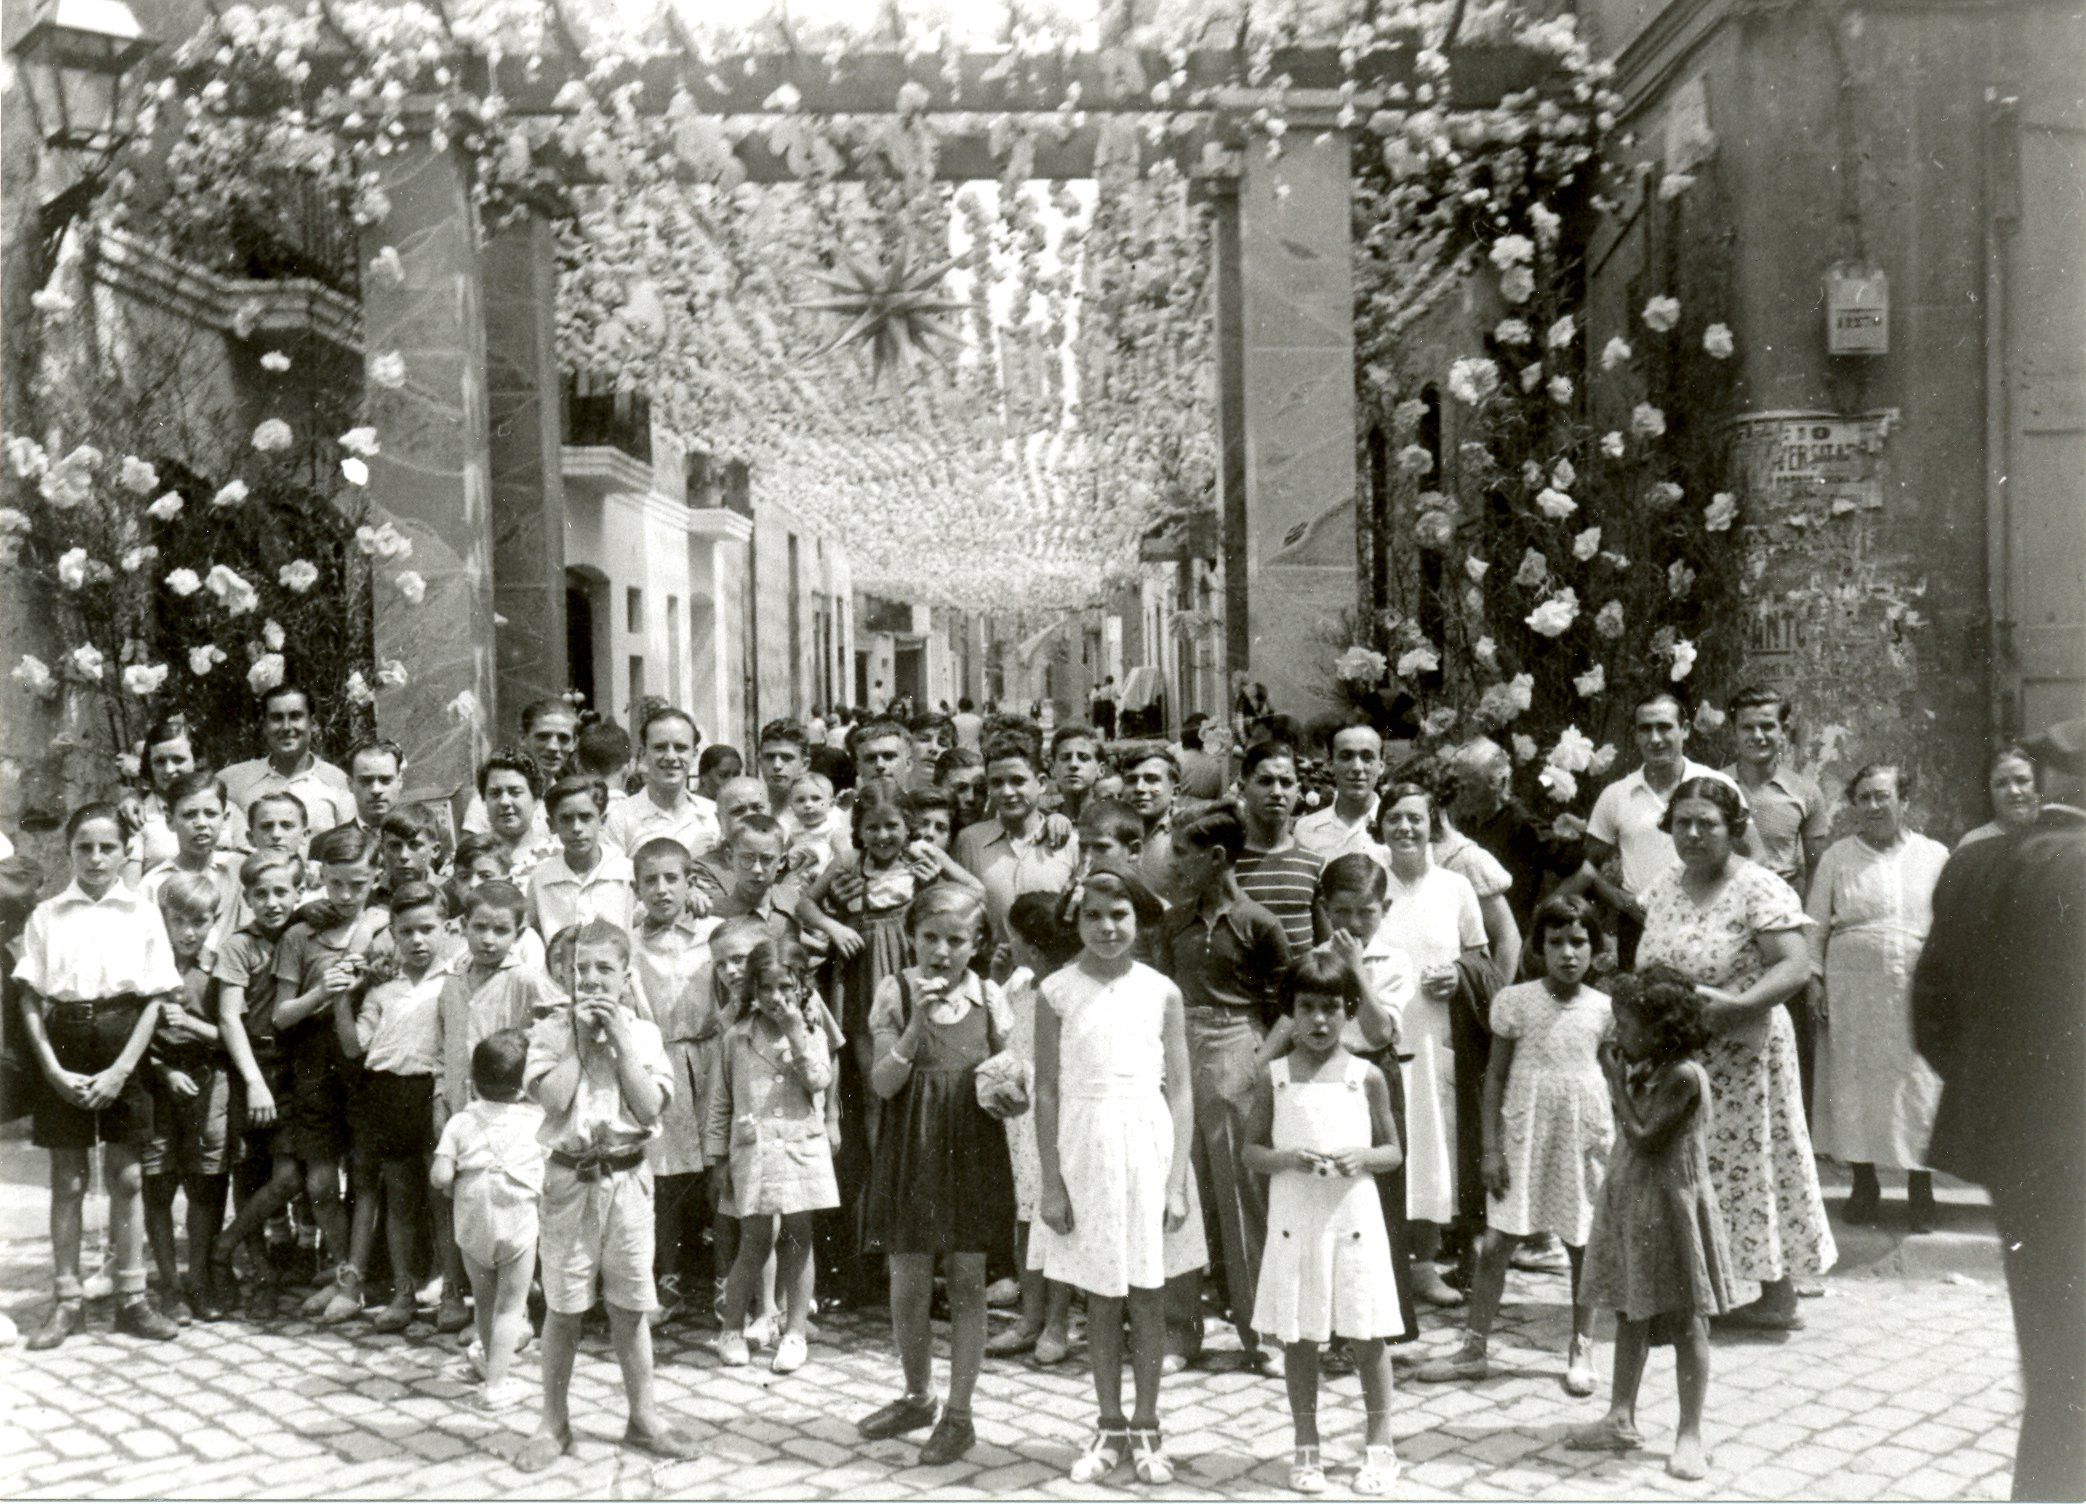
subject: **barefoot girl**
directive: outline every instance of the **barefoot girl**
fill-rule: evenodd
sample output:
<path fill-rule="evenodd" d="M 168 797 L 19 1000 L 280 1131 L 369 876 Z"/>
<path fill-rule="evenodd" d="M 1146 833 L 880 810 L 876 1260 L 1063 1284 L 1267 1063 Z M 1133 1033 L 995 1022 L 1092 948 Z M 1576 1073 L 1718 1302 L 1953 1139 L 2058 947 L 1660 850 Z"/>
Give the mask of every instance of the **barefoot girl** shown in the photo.
<path fill-rule="evenodd" d="M 1270 1177 L 1268 1236 L 1255 1303 L 1254 1328 L 1281 1341 L 1296 1444 L 1289 1485 L 1302 1494 L 1326 1490 L 1317 1422 L 1319 1348 L 1329 1340 L 1346 1339 L 1361 1378 L 1367 1410 L 1364 1464 L 1354 1484 L 1358 1493 L 1387 1494 L 1399 1474 L 1387 1416 L 1392 1377 L 1385 1342 L 1405 1331 L 1392 1272 L 1389 1238 L 1374 1178 L 1403 1162 L 1384 1072 L 1347 1051 L 1341 1036 L 1364 1002 L 1363 978 L 1347 956 L 1315 949 L 1289 968 L 1280 987 L 1292 1023 L 1289 1054 L 1270 1065 L 1255 1085 L 1243 1159 L 1247 1169 Z"/>
<path fill-rule="evenodd" d="M 1183 1003 L 1174 983 L 1131 957 L 1139 929 L 1159 919 L 1160 903 L 1127 867 L 1109 860 L 1090 869 L 1078 904 L 1081 957 L 1043 982 L 1036 1020 L 1036 1104 L 1042 1172 L 1040 1225 L 1031 1228 L 1032 1260 L 1039 1258 L 1046 1276 L 1087 1291 L 1089 1341 L 1100 1418 L 1095 1438 L 1070 1469 L 1072 1482 L 1089 1485 L 1106 1477 L 1130 1454 L 1140 1482 L 1161 1485 L 1174 1477 L 1161 1442 L 1157 1406 L 1164 1352 L 1164 1287 L 1168 1277 L 1201 1268 L 1208 1257 L 1190 1176 L 1193 1121 Z M 1121 1332 L 1125 1299 L 1129 1305 L 1136 1409 L 1127 1421 L 1121 1406 Z"/>
<path fill-rule="evenodd" d="M 1701 1479 L 1708 1468 L 1700 1430 L 1709 1374 L 1709 1318 L 1730 1308 L 1730 1256 L 1707 1160 L 1710 1079 L 1696 1058 L 1707 1037 L 1696 989 L 1689 978 L 1672 967 L 1655 965 L 1615 980 L 1613 998 L 1616 1038 L 1599 1049 L 1620 1136 L 1600 1196 L 1586 1253 L 1584 1300 L 1615 1311 L 1618 1318 L 1611 1407 L 1602 1421 L 1573 1430 L 1566 1443 L 1574 1449 L 1627 1451 L 1643 1444 L 1635 1422 L 1637 1396 L 1649 1347 L 1654 1340 L 1676 1346 L 1680 1420 L 1667 1471 L 1679 1479 Z"/>
<path fill-rule="evenodd" d="M 986 933 L 983 899 L 962 888 L 941 884 L 914 900 L 906 920 L 916 963 L 882 982 L 870 1020 L 877 1055 L 871 1083 L 885 1105 L 884 1129 L 876 1152 L 868 1202 L 868 1235 L 888 1253 L 892 1327 L 904 1370 L 905 1393 L 859 1422 L 865 1439 L 880 1439 L 935 1425 L 918 1459 L 927 1467 L 951 1462 L 964 1455 L 975 1442 L 970 1403 L 985 1349 L 987 1254 L 1008 1244 L 1012 1225 L 1013 1193 L 1005 1129 L 980 1105 L 976 1067 L 1005 1048 L 1013 1024 L 999 987 L 970 971 L 970 963 Z M 931 1312 L 936 1258 L 942 1259 L 950 1309 L 951 1374 L 947 1408 L 939 1413 L 933 1386 Z"/>

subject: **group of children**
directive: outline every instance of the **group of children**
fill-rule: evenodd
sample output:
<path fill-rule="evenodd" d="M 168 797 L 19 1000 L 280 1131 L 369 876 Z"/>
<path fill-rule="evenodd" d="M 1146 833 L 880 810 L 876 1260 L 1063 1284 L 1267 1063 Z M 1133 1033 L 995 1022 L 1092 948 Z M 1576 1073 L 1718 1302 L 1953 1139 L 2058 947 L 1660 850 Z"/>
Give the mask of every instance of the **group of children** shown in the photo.
<path fill-rule="evenodd" d="M 857 1425 L 872 1440 L 928 1431 L 920 1461 L 951 1462 L 974 1445 L 973 1395 L 988 1352 L 1063 1359 L 1074 1292 L 1083 1294 L 1099 1421 L 1070 1476 L 1092 1484 L 1128 1462 L 1143 1483 L 1171 1479 L 1158 1408 L 1160 1382 L 1200 1347 L 1199 1271 L 1221 1261 L 1244 1345 L 1279 1344 L 1296 1429 L 1292 1487 L 1324 1491 L 1317 1375 L 1336 1355 L 1359 1370 L 1368 1411 L 1358 1492 L 1387 1493 L 1396 1479 L 1388 1343 L 1415 1335 L 1403 1262 L 1401 1044 L 1434 1001 L 1403 954 L 1382 942 L 1384 869 L 1360 855 L 1327 864 L 1312 898 L 1335 930 L 1330 944 L 1293 953 L 1281 924 L 1240 890 L 1246 826 L 1227 803 L 1174 813 L 1157 887 L 1140 842 L 1153 823 L 1094 790 L 1104 767 L 1084 768 L 1074 823 L 1036 807 L 1041 749 L 1006 735 L 952 768 L 985 771 L 988 807 L 870 776 L 843 813 L 817 774 L 790 784 L 788 821 L 719 799 L 714 832 L 683 811 L 697 738 L 687 716 L 668 710 L 642 727 L 646 786 L 616 805 L 599 777 L 562 775 L 541 801 L 556 846 L 517 887 L 506 844 L 466 837 L 443 868 L 441 831 L 422 813 L 303 835 L 266 794 L 244 811 L 250 855 L 220 850 L 230 809 L 216 779 L 191 770 L 159 791 L 176 850 L 132 885 L 124 818 L 112 804 L 78 808 L 66 826 L 73 881 L 31 916 L 16 972 L 44 1092 L 34 1142 L 51 1150 L 57 1307 L 30 1346 L 48 1349 L 85 1327 L 79 1248 L 90 1151 L 105 1148 L 119 1331 L 164 1340 L 190 1318 L 277 1315 L 262 1231 L 294 1204 L 340 1261 L 300 1307 L 322 1323 L 359 1315 L 381 1250 L 391 1291 L 371 1325 L 406 1332 L 439 1272 L 438 1330 L 474 1329 L 466 1360 L 490 1409 L 526 1398 L 512 1371 L 541 1285 L 543 1410 L 519 1464 L 544 1468 L 572 1445 L 566 1393 L 583 1316 L 601 1300 L 629 1393 L 627 1444 L 666 1458 L 694 1453 L 652 1392 L 651 1326 L 689 1307 L 715 1306 L 724 1365 L 771 1344 L 778 1374 L 807 1362 L 815 1262 L 884 1267 L 903 1390 Z M 1567 1389 L 1591 1394 L 1591 1311 L 1619 1313 L 1613 1406 L 1572 1444 L 1628 1448 L 1646 1346 L 1679 1348 L 1683 1416 L 1671 1470 L 1700 1477 L 1708 1314 L 1729 1301 L 1722 1234 L 1705 1163 L 1700 1011 L 1686 979 L 1653 969 L 1596 993 L 1584 981 L 1602 935 L 1590 905 L 1560 898 L 1536 912 L 1542 978 L 1497 993 L 1483 1115 L 1488 1218 L 1458 1377 L 1481 1368 L 1513 1241 L 1554 1232 L 1571 1252 L 1576 1313 Z M 987 1276 L 997 1266 L 1020 1276 L 1019 1324 L 987 1341 Z M 939 1276 L 950 1315 L 947 1393 L 934 1384 L 930 1321 Z M 175 1193 L 187 1197 L 188 1280 L 176 1266 Z M 1126 1325 L 1134 1396 L 1126 1414 L 1121 1374 Z M 149 1244 L 161 1300 L 146 1298 Z"/>

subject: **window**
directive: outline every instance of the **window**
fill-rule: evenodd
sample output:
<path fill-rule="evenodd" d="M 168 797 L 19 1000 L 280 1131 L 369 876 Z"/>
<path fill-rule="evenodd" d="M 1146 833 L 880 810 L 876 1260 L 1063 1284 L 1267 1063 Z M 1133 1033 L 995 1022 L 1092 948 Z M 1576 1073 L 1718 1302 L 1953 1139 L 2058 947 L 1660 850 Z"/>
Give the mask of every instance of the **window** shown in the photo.
<path fill-rule="evenodd" d="M 646 692 L 645 681 L 645 663 L 642 655 L 632 654 L 628 660 L 629 693 L 625 708 L 626 717 L 633 715 Z"/>
<path fill-rule="evenodd" d="M 643 596 L 640 587 L 626 587 L 626 630 L 632 634 L 642 633 L 644 629 Z"/>

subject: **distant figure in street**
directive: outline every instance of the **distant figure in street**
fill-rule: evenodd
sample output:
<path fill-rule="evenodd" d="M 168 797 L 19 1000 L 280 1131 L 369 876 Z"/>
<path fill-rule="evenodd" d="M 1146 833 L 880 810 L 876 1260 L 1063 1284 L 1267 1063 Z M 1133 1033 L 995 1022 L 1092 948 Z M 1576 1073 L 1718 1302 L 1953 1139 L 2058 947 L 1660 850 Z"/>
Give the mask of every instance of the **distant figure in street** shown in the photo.
<path fill-rule="evenodd" d="M 2080 1279 L 2081 1250 L 2086 1247 L 2086 952 L 2081 945 L 2081 915 L 2086 913 L 2086 819 L 2069 807 L 2045 805 L 2034 825 L 1962 845 L 1943 870 L 1933 896 L 1932 925 L 1912 983 L 1914 1043 L 1945 1083 L 1927 1159 L 1933 1167 L 1985 1184 L 1993 1201 L 2021 1354 L 2026 1399 L 2012 1482 L 2014 1499 L 2086 1499 L 2086 1428 L 2079 1413 L 2086 1366 L 2086 1286 Z M 2076 782 L 2080 768 L 2082 722 L 2054 727 L 2041 754 L 2047 769 Z"/>
<path fill-rule="evenodd" d="M 1093 692 L 1091 698 L 1092 722 L 1104 741 L 1113 739 L 1116 735 L 1118 695 L 1114 677 L 1109 674 Z"/>
<path fill-rule="evenodd" d="M 956 737 L 956 746 L 974 751 L 982 750 L 982 736 L 984 720 L 977 712 L 973 701 L 968 697 L 961 697 L 958 702 L 958 708 L 952 719 Z"/>

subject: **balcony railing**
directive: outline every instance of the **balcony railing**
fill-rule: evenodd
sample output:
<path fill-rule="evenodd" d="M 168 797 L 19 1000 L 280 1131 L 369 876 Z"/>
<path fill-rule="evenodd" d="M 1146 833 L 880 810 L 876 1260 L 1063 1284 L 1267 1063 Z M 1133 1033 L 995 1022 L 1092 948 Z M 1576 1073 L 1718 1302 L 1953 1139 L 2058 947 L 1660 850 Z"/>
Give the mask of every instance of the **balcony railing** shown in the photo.
<path fill-rule="evenodd" d="M 574 446 L 614 448 L 648 465 L 653 460 L 650 401 L 643 393 L 596 386 L 575 375 L 566 377 L 564 389 L 564 443 Z"/>

